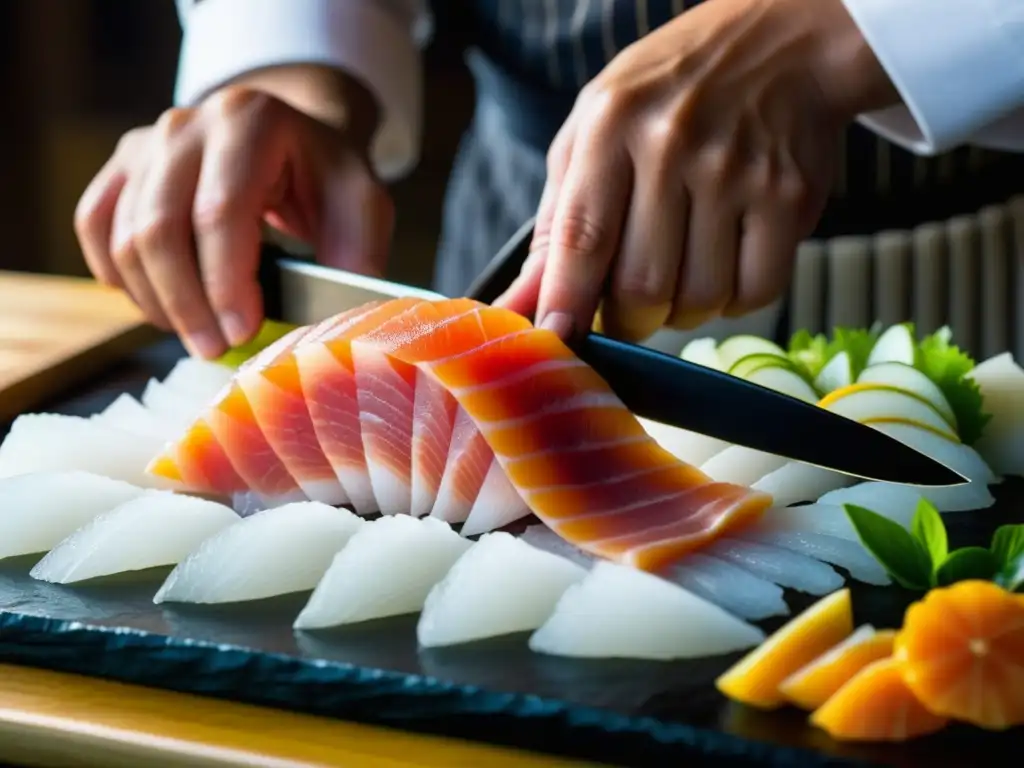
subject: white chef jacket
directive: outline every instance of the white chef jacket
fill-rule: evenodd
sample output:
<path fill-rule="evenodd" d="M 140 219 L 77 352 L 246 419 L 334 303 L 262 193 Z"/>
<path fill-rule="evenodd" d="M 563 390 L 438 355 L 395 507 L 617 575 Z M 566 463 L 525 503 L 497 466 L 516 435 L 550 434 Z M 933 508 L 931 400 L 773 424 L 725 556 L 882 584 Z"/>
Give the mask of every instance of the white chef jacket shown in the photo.
<path fill-rule="evenodd" d="M 177 105 L 193 105 L 210 92 L 247 73 L 270 66 L 313 62 L 346 70 L 366 83 L 382 105 L 383 122 L 372 148 L 372 158 L 383 179 L 396 179 L 414 168 L 419 159 L 422 118 L 422 66 L 419 51 L 430 37 L 430 19 L 424 0 L 202 0 L 176 0 L 184 31 L 175 98 Z M 860 116 L 860 121 L 875 132 L 919 155 L 937 154 L 964 143 L 1011 151 L 1024 151 L 1024 0 L 843 0 L 847 8 L 902 97 L 902 105 Z M 226 45 L 225 30 L 230 30 L 231 43 Z"/>

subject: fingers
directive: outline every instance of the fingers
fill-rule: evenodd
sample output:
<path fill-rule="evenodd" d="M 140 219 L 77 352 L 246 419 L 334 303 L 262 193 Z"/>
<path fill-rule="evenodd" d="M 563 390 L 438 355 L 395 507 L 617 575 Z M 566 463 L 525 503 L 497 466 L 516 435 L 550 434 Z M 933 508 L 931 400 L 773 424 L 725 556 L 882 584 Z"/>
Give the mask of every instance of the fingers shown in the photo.
<path fill-rule="evenodd" d="M 97 280 L 109 286 L 124 288 L 110 251 L 114 213 L 120 196 L 128 179 L 122 161 L 115 155 L 101 170 L 85 190 L 76 208 L 74 219 L 75 230 L 88 267 Z"/>
<path fill-rule="evenodd" d="M 316 249 L 323 263 L 362 274 L 382 276 L 386 265 L 393 233 L 395 214 L 393 202 L 384 187 L 379 183 L 363 160 L 352 155 L 346 155 L 325 177 L 320 230 Z"/>
<path fill-rule="evenodd" d="M 210 305 L 225 339 L 232 346 L 243 344 L 257 332 L 262 318 L 262 297 L 257 277 L 261 237 L 261 217 L 269 198 L 280 185 L 286 165 L 288 148 L 286 134 L 277 124 L 279 115 L 248 111 L 244 102 L 233 103 L 226 100 L 218 109 L 233 110 L 234 119 L 214 122 L 208 127 L 203 161 L 195 193 L 192 217 L 203 283 Z"/>
<path fill-rule="evenodd" d="M 669 167 L 659 161 L 663 156 L 657 153 L 650 163 L 638 166 L 620 249 L 612 270 L 611 286 L 601 312 L 602 329 L 604 333 L 634 342 L 645 340 L 667 321 L 671 312 L 677 277 L 686 244 L 688 202 L 683 182 L 675 167 Z"/>
<path fill-rule="evenodd" d="M 136 244 L 135 213 L 146 179 L 144 172 L 136 171 L 129 176 L 118 199 L 113 220 L 110 251 L 122 285 L 152 324 L 163 330 L 170 330 L 172 326 L 146 273 L 141 254 Z"/>
<path fill-rule="evenodd" d="M 149 167 L 134 212 L 135 246 L 139 251 L 147 278 L 167 318 L 192 354 L 208 358 L 220 355 L 228 348 L 208 300 L 199 273 L 193 241 L 192 220 L 192 203 L 203 158 L 202 146 L 197 135 L 183 140 L 162 142 L 152 150 Z M 184 126 L 171 126 L 166 130 L 175 131 Z"/>
<path fill-rule="evenodd" d="M 692 329 L 719 315 L 732 299 L 736 277 L 737 250 L 739 246 L 741 221 L 739 210 L 714 190 L 706 188 L 693 196 L 685 255 L 678 277 L 672 311 L 667 324 L 678 329 Z"/>
<path fill-rule="evenodd" d="M 537 318 L 539 324 L 554 331 L 564 338 L 589 328 L 605 285 L 607 273 L 618 248 L 629 200 L 632 172 L 630 157 L 624 149 L 606 141 L 599 130 L 576 138 L 572 158 L 559 189 L 551 226 L 545 267 L 539 291 Z"/>
<path fill-rule="evenodd" d="M 749 211 L 744 218 L 734 295 L 722 311 L 725 316 L 740 316 L 765 307 L 781 296 L 790 284 L 795 254 L 801 235 L 791 207 L 773 204 L 764 204 Z"/>

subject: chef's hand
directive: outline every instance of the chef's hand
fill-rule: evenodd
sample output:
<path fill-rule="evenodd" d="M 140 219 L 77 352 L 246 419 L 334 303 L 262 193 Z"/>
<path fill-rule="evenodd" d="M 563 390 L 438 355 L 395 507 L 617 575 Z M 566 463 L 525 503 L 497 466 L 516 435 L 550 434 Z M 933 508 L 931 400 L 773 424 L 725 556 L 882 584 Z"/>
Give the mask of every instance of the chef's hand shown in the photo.
<path fill-rule="evenodd" d="M 840 129 L 861 111 L 897 102 L 894 89 L 839 0 L 710 0 L 687 12 L 620 53 L 583 91 L 548 153 L 548 172 L 530 257 L 521 274 L 499 302 L 566 336 L 588 330 L 600 300 L 604 332 L 639 341 L 664 325 L 690 329 L 718 315 L 737 316 L 769 304 L 787 288 L 798 243 L 812 231 L 824 207 L 833 178 Z"/>
<path fill-rule="evenodd" d="M 125 289 L 154 325 L 177 332 L 193 354 L 212 358 L 253 337 L 262 319 L 262 297 L 256 280 L 262 222 L 314 246 L 319 258 L 335 266 L 365 273 L 382 273 L 389 246 L 394 214 L 390 198 L 371 171 L 366 152 L 376 123 L 375 106 L 367 91 L 328 72 L 306 73 L 292 81 L 293 106 L 272 95 L 277 85 L 288 86 L 284 73 L 270 73 L 258 87 L 232 86 L 215 93 L 196 108 L 167 110 L 154 125 L 131 131 L 122 138 L 114 154 L 85 191 L 75 214 L 76 231 L 91 271 L 102 282 Z M 333 80 L 329 89 L 319 87 L 316 78 Z M 328 89 L 336 99 L 318 99 Z M 304 101 L 319 106 L 304 111 Z"/>

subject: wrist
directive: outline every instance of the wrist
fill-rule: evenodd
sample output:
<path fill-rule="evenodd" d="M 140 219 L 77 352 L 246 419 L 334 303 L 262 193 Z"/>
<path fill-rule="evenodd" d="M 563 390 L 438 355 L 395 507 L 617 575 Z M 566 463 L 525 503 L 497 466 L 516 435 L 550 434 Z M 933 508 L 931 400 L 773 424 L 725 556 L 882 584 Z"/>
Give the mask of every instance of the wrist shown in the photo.
<path fill-rule="evenodd" d="M 380 108 L 371 91 L 357 79 L 340 70 L 320 65 L 298 64 L 269 67 L 244 74 L 227 85 L 234 87 L 240 86 L 268 94 L 324 124 L 345 132 L 359 147 L 368 148 L 379 125 Z"/>
<path fill-rule="evenodd" d="M 898 92 L 856 23 L 841 0 L 824 0 L 802 6 L 810 5 L 816 32 L 812 68 L 821 90 L 834 113 L 843 121 L 849 121 L 864 113 L 883 109 L 899 104 L 901 100 Z"/>

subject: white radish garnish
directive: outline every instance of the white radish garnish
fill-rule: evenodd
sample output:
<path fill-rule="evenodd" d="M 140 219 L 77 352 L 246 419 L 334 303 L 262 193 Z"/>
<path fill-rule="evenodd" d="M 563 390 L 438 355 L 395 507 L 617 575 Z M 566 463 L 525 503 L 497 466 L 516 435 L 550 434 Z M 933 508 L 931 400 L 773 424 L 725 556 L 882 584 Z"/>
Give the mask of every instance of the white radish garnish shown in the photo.
<path fill-rule="evenodd" d="M 819 372 L 814 381 L 814 387 L 820 394 L 824 395 L 853 383 L 853 367 L 851 359 L 847 351 L 842 351 L 835 354 Z"/>
<path fill-rule="evenodd" d="M 903 323 L 892 326 L 880 335 L 869 354 L 867 362 L 868 367 L 883 363 L 895 362 L 910 366 L 915 364 L 917 345 L 910 324 Z"/>
<path fill-rule="evenodd" d="M 980 363 L 968 374 L 979 386 L 983 399 L 983 407 L 992 417 L 985 427 L 984 433 L 976 445 L 977 450 L 995 472 L 1001 475 L 1024 476 L 1024 370 L 1015 361 L 1011 353 L 1007 352 Z"/>
<path fill-rule="evenodd" d="M 814 501 L 824 493 L 856 483 L 859 479 L 831 470 L 795 461 L 790 461 L 781 467 L 766 475 L 751 485 L 752 489 L 770 494 L 776 506 L 782 507 L 802 502 Z"/>
<path fill-rule="evenodd" d="M 458 534 L 445 522 L 432 518 L 416 518 L 401 515 L 381 518 L 364 526 L 334 558 L 294 623 L 295 629 L 312 629 L 330 627 L 419 612 L 432 588 L 443 579 L 459 558 L 474 544 Z"/>
<path fill-rule="evenodd" d="M 754 647 L 765 640 L 764 632 L 691 593 L 656 576 L 630 567 L 601 561 L 590 572 L 585 579 L 565 590 L 551 615 L 529 640 L 530 650 L 550 655 L 584 658 L 624 658 L 662 660 L 714 656 Z"/>
<path fill-rule="evenodd" d="M 327 570 L 336 554 L 362 526 L 369 524 L 350 512 L 317 502 L 297 502 L 256 513 L 208 538 L 176 566 L 154 597 L 154 603 L 229 603 L 263 599 L 313 589 Z"/>
<path fill-rule="evenodd" d="M 62 541 L 34 566 L 31 572 L 32 577 L 44 581 L 67 584 L 105 576 L 177 564 L 204 541 L 227 527 L 238 523 L 240 519 L 229 507 L 210 501 L 166 492 L 148 494 L 127 502 L 97 517 Z"/>
<path fill-rule="evenodd" d="M 788 463 L 789 459 L 743 446 L 733 445 L 726 448 L 700 465 L 700 470 L 718 482 L 726 482 L 749 486 L 761 478 Z"/>
<path fill-rule="evenodd" d="M 822 406 L 831 411 L 862 423 L 884 420 L 898 420 L 931 430 L 954 441 L 959 439 L 954 429 L 930 403 L 908 392 L 881 384 L 857 384 L 845 390 L 838 391 L 820 401 Z"/>
<path fill-rule="evenodd" d="M 556 603 L 565 590 L 585 577 L 587 570 L 568 560 L 533 547 L 503 531 L 485 535 L 458 560 L 442 581 L 434 586 L 427 597 L 417 628 L 418 641 L 422 647 L 447 646 L 536 629 L 553 613 Z"/>
<path fill-rule="evenodd" d="M 0 448 L 0 478 L 45 471 L 82 471 L 126 482 L 140 487 L 169 489 L 175 487 L 172 482 L 151 476 L 145 471 L 149 461 L 163 448 L 164 440 L 156 436 L 127 432 L 92 419 L 55 414 L 28 414 L 17 417 Z"/>
<path fill-rule="evenodd" d="M 757 369 L 745 378 L 751 382 L 807 402 L 816 403 L 820 397 L 812 387 L 801 375 L 791 368 L 779 365 L 781 366 L 765 366 Z"/>
<path fill-rule="evenodd" d="M 725 340 L 718 346 L 717 351 L 723 369 L 729 371 L 740 359 L 757 354 L 771 355 L 781 359 L 788 363 L 789 361 L 785 350 L 769 340 L 754 335 L 735 335 Z"/>
<path fill-rule="evenodd" d="M 104 411 L 91 417 L 91 421 L 131 433 L 168 440 L 175 435 L 176 426 L 173 422 L 159 417 L 130 395 L 122 394 L 109 405 Z"/>
<path fill-rule="evenodd" d="M 75 531 L 101 514 L 146 493 L 145 489 L 120 481 L 82 471 L 52 472 L 40 472 L 0 479 L 0 559 L 47 552 Z"/>

